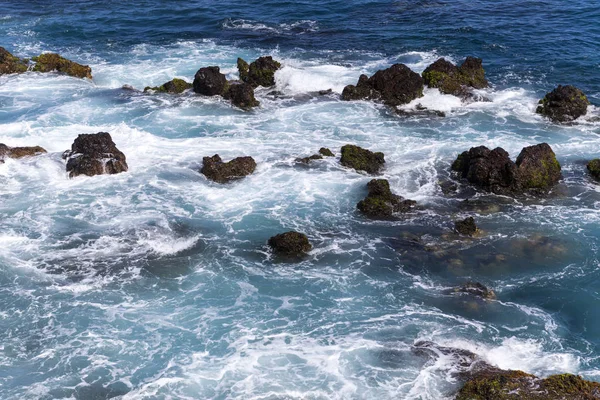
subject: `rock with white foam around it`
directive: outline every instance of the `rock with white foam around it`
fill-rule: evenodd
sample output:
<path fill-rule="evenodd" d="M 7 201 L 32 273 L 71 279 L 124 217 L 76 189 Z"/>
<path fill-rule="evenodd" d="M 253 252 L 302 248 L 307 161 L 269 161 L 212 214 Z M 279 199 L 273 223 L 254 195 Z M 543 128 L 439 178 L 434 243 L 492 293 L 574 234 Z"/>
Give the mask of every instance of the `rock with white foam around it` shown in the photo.
<path fill-rule="evenodd" d="M 109 133 L 103 132 L 93 134 L 80 134 L 75 140 L 72 146 L 71 150 L 65 151 L 62 158 L 67 161 L 66 168 L 70 178 L 82 175 L 91 176 L 105 174 L 115 174 L 127 171 L 128 167 L 125 155 L 116 146 Z"/>

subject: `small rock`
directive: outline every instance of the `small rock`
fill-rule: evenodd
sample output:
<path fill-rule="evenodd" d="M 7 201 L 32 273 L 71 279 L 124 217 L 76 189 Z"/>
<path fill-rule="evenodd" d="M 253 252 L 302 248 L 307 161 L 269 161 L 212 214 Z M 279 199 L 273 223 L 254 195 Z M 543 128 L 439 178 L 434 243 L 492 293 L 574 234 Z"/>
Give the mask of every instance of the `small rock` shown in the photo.
<path fill-rule="evenodd" d="M 311 162 L 309 161 L 323 159 L 323 156 L 319 154 L 316 154 L 311 156 L 302 158 L 297 158 L 295 161 L 299 163 L 308 164 Z"/>
<path fill-rule="evenodd" d="M 75 77 L 92 79 L 91 68 L 86 65 L 82 65 L 62 57 L 58 54 L 54 53 L 45 53 L 31 59 L 35 64 L 32 71 L 41 72 L 52 72 L 54 71 Z"/>
<path fill-rule="evenodd" d="M 407 200 L 402 197 L 392 193 L 388 181 L 384 179 L 372 179 L 367 185 L 369 192 L 366 198 L 360 201 L 357 205 L 358 209 L 369 218 L 380 219 L 390 218 L 394 213 L 405 213 L 411 211 L 416 204 L 414 200 Z"/>
<path fill-rule="evenodd" d="M 254 96 L 254 90 L 252 86 L 246 83 L 234 83 L 230 80 L 227 91 L 223 95 L 223 97 L 230 100 L 232 104 L 240 108 L 247 110 L 251 108 L 256 107 L 260 105 L 259 101 L 256 100 Z"/>
<path fill-rule="evenodd" d="M 341 148 L 341 157 L 340 162 L 343 166 L 353 168 L 358 171 L 364 171 L 370 174 L 374 174 L 379 173 L 385 162 L 383 153 L 379 152 L 375 153 L 357 146 L 348 144 Z"/>
<path fill-rule="evenodd" d="M 27 62 L 19 58 L 14 56 L 4 48 L 0 46 L 0 75 L 6 74 L 21 73 L 26 72 L 28 68 Z"/>
<path fill-rule="evenodd" d="M 595 159 L 590 161 L 587 165 L 587 169 L 589 172 L 595 179 L 600 180 L 600 159 Z"/>
<path fill-rule="evenodd" d="M 183 93 L 184 91 L 193 87 L 192 84 L 182 79 L 174 78 L 174 79 L 163 84 L 157 87 L 145 87 L 144 92 L 152 91 L 160 93 L 164 93 L 179 94 Z"/>
<path fill-rule="evenodd" d="M 203 168 L 199 171 L 211 180 L 220 183 L 225 183 L 242 178 L 253 173 L 256 168 L 256 163 L 253 158 L 248 156 L 242 157 L 238 157 L 228 162 L 223 162 L 219 155 L 217 154 L 211 157 L 203 157 Z"/>
<path fill-rule="evenodd" d="M 323 155 L 321 156 L 334 157 L 334 154 L 330 149 L 322 147 L 322 148 L 319 149 L 319 154 Z"/>
<path fill-rule="evenodd" d="M 494 291 L 489 289 L 485 286 L 480 283 L 476 282 L 468 282 L 461 286 L 454 289 L 454 293 L 464 293 L 473 295 L 484 299 L 491 300 L 496 299 L 496 295 Z"/>
<path fill-rule="evenodd" d="M 10 147 L 4 144 L 0 144 L 0 159 L 4 159 L 5 157 L 12 158 L 17 158 L 15 159 L 26 157 L 39 155 L 47 152 L 45 149 L 39 146 L 27 147 Z"/>
<path fill-rule="evenodd" d="M 220 73 L 220 68 L 217 66 L 210 66 L 208 67 L 201 68 L 196 72 L 193 84 L 193 88 L 194 92 L 200 94 L 208 96 L 223 95 L 227 89 L 228 83 L 224 74 Z"/>
<path fill-rule="evenodd" d="M 275 72 L 281 68 L 281 64 L 273 59 L 271 56 L 265 56 L 260 58 L 249 64 L 244 60 L 238 57 L 237 63 L 240 79 L 242 81 L 249 84 L 254 88 L 259 86 L 270 87 L 275 85 L 275 77 L 274 79 Z"/>
<path fill-rule="evenodd" d="M 460 221 L 456 221 L 455 224 L 455 230 L 460 234 L 464 235 L 473 236 L 477 231 L 478 230 L 473 217 L 469 217 L 465 219 Z"/>
<path fill-rule="evenodd" d="M 454 182 L 448 180 L 444 180 L 444 181 L 437 182 L 441 190 L 444 195 L 449 195 L 457 192 L 458 190 L 458 185 Z"/>
<path fill-rule="evenodd" d="M 540 100 L 536 112 L 545 116 L 554 122 L 561 123 L 570 122 L 587 113 L 587 108 L 590 103 L 585 94 L 579 89 L 571 85 L 564 86 L 560 85 L 552 91 L 546 94 L 544 98 Z"/>
<path fill-rule="evenodd" d="M 268 242 L 274 253 L 289 256 L 298 256 L 308 252 L 313 248 L 306 235 L 294 231 L 290 231 L 285 233 L 279 234 L 270 238 Z"/>
<path fill-rule="evenodd" d="M 93 134 L 80 134 L 75 140 L 70 151 L 66 151 L 62 157 L 67 160 L 66 168 L 70 178 L 82 175 L 92 176 L 103 174 L 115 174 L 127 171 L 128 167 L 125 155 L 119 150 L 118 150 L 109 133 L 103 132 Z"/>

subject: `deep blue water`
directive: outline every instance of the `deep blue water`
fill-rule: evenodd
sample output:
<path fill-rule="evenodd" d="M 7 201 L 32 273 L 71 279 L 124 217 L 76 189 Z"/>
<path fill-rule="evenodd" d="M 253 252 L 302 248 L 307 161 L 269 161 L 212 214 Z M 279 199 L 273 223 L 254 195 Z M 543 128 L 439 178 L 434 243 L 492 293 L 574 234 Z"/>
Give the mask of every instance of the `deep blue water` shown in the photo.
<path fill-rule="evenodd" d="M 600 3 L 587 1 L 326 1 L 319 2 L 149 1 L 46 1 L 0 2 L 0 45 L 25 58 L 50 50 L 93 67 L 93 82 L 37 72 L 0 77 L 0 144 L 44 146 L 48 155 L 0 164 L 0 398 L 5 399 L 372 399 L 451 399 L 458 386 L 450 359 L 427 360 L 410 350 L 418 339 L 471 350 L 493 364 L 544 376 L 561 371 L 600 381 L 599 247 L 600 243 L 600 188 L 585 173 L 585 162 L 600 155 Z M 549 142 L 562 165 L 564 179 L 549 197 L 514 200 L 495 196 L 477 196 L 493 204 L 493 209 L 461 205 L 469 190 L 457 197 L 444 196 L 439 187 L 456 155 L 474 145 L 502 146 L 515 158 L 523 146 Z M 360 76 L 401 61 L 419 72 L 442 55 L 458 63 L 468 55 L 482 57 L 491 88 L 484 93 L 493 101 L 466 104 L 431 89 L 418 102 L 447 116 L 402 118 L 371 102 L 340 102 L 338 93 Z M 272 98 L 269 88 L 256 90 L 262 106 L 248 113 L 233 108 L 225 101 L 193 95 L 145 95 L 120 89 L 126 83 L 141 88 L 179 77 L 191 80 L 199 67 L 218 64 L 230 79 L 237 77 L 236 57 L 251 59 L 270 53 L 284 65 L 275 78 L 284 98 Z M 423 210 L 396 221 L 367 221 L 354 210 L 370 178 L 341 167 L 337 160 L 327 159 L 305 169 L 293 161 L 326 146 L 337 152 L 347 142 L 386 153 L 385 177 L 397 193 L 420 202 Z M 68 179 L 61 156 L 78 134 L 109 131 L 131 166 L 125 174 Z M 534 113 L 538 98 L 558 84 L 573 84 L 585 91 L 593 104 L 587 116 L 568 126 L 552 125 Z M 197 172 L 203 156 L 219 153 L 224 159 L 251 154 L 259 164 L 256 174 L 228 186 L 211 183 Z M 291 264 L 272 259 L 265 245 L 270 236 L 292 228 L 306 233 L 315 247 L 303 262 Z M 499 300 L 491 302 L 447 294 L 447 289 L 472 278 L 494 288 Z M 453 220 L 473 215 L 484 233 L 471 241 L 452 236 Z M 332 95 L 314 97 L 311 93 L 330 87 Z"/>

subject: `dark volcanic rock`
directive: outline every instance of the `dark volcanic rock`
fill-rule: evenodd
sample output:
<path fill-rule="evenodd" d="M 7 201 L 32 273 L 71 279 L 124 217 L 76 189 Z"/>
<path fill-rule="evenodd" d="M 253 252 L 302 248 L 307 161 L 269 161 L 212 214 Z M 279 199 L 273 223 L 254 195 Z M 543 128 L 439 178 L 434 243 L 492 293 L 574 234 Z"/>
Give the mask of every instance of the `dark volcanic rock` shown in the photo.
<path fill-rule="evenodd" d="M 522 188 L 547 190 L 558 182 L 561 178 L 561 167 L 556 158 L 555 154 L 549 145 L 545 143 L 535 145 L 523 148 L 516 161 L 519 173 L 519 178 Z"/>
<path fill-rule="evenodd" d="M 469 88 L 474 88 L 479 89 L 488 87 L 488 83 L 485 77 L 485 72 L 482 66 L 482 60 L 474 57 L 468 57 L 459 68 L 442 57 L 426 68 L 422 75 L 425 83 L 430 87 L 439 89 L 442 93 L 455 95 L 460 97 L 467 98 L 471 98 Z"/>
<path fill-rule="evenodd" d="M 305 164 L 309 164 L 310 162 L 311 161 L 316 160 L 323 159 L 323 156 L 319 154 L 314 154 L 314 155 L 306 157 L 300 158 L 298 158 L 294 161 Z"/>
<path fill-rule="evenodd" d="M 249 84 L 254 88 L 259 86 L 270 87 L 275 85 L 275 72 L 281 68 L 281 64 L 273 59 L 271 56 L 265 56 L 260 58 L 249 64 L 241 58 L 238 58 L 237 63 L 240 79 L 240 80 Z"/>
<path fill-rule="evenodd" d="M 47 153 L 45 149 L 39 146 L 27 147 L 10 147 L 4 144 L 0 144 L 0 159 L 9 158 L 20 158 L 38 155 L 40 154 Z"/>
<path fill-rule="evenodd" d="M 536 112 L 545 116 L 554 122 L 562 123 L 572 121 L 587 113 L 587 108 L 590 103 L 585 94 L 580 90 L 573 86 L 569 85 L 564 86 L 560 85 L 552 91 L 546 94 L 544 98 L 540 100 Z"/>
<path fill-rule="evenodd" d="M 395 213 L 404 213 L 412 210 L 416 203 L 415 201 L 405 199 L 402 197 L 392 193 L 388 181 L 384 179 L 372 179 L 367 185 L 369 192 L 366 198 L 360 201 L 356 206 L 362 213 L 371 218 L 389 218 Z"/>
<path fill-rule="evenodd" d="M 495 292 L 489 289 L 485 286 L 480 283 L 476 282 L 468 282 L 461 286 L 453 289 L 454 293 L 464 293 L 469 294 L 489 300 L 492 300 L 496 298 Z"/>
<path fill-rule="evenodd" d="M 27 71 L 28 67 L 27 62 L 18 58 L 14 56 L 4 48 L 0 46 L 0 75 L 7 74 L 18 73 L 22 73 Z"/>
<path fill-rule="evenodd" d="M 268 242 L 274 253 L 289 256 L 298 256 L 310 251 L 312 247 L 306 235 L 294 231 L 290 231 L 285 233 L 279 234 L 270 238 Z"/>
<path fill-rule="evenodd" d="M 222 95 L 226 91 L 228 84 L 227 80 L 224 74 L 220 73 L 220 68 L 217 66 L 210 66 L 208 67 L 201 68 L 196 72 L 193 84 L 193 88 L 196 93 L 208 96 Z"/>
<path fill-rule="evenodd" d="M 595 159 L 590 161 L 587 165 L 587 169 L 589 172 L 595 179 L 600 180 L 600 159 Z"/>
<path fill-rule="evenodd" d="M 192 88 L 193 86 L 192 84 L 181 79 L 176 78 L 163 84 L 157 87 L 145 87 L 144 92 L 152 91 L 161 93 L 165 93 L 178 94 L 182 93 L 186 90 Z"/>
<path fill-rule="evenodd" d="M 358 171 L 364 171 L 370 174 L 375 174 L 379 172 L 385 162 L 383 153 L 379 152 L 374 153 L 370 151 L 357 146 L 348 144 L 341 148 L 341 159 L 340 161 L 343 166 L 353 168 Z"/>
<path fill-rule="evenodd" d="M 423 80 L 420 75 L 414 72 L 404 64 L 395 64 L 384 70 L 377 71 L 373 76 L 369 78 L 365 75 L 361 75 L 356 85 L 349 85 L 344 88 L 342 95 L 342 100 L 381 100 L 386 104 L 392 106 L 396 106 L 408 103 L 415 99 L 423 96 Z"/>
<path fill-rule="evenodd" d="M 330 149 L 322 147 L 322 148 L 319 149 L 319 154 L 323 155 L 321 156 L 334 157 L 334 154 Z"/>
<path fill-rule="evenodd" d="M 455 230 L 459 233 L 463 235 L 473 236 L 477 231 L 477 227 L 476 225 L 473 217 L 469 217 L 465 219 L 460 221 L 456 221 L 455 224 Z"/>
<path fill-rule="evenodd" d="M 75 77 L 92 79 L 91 68 L 86 65 L 82 65 L 62 57 L 58 54 L 54 53 L 45 53 L 31 59 L 35 62 L 35 64 L 32 71 L 43 72 L 52 72 L 54 71 Z"/>
<path fill-rule="evenodd" d="M 224 163 L 218 154 L 211 157 L 203 157 L 203 168 L 199 171 L 209 179 L 219 183 L 225 183 L 242 178 L 253 173 L 256 168 L 256 163 L 253 158 L 248 156 L 242 157 L 238 157 L 228 162 Z"/>
<path fill-rule="evenodd" d="M 238 107 L 246 110 L 260 105 L 259 101 L 256 100 L 254 96 L 254 90 L 252 86 L 246 83 L 235 83 L 230 81 L 227 89 L 223 96 L 225 98 L 230 100 L 232 104 Z"/>
<path fill-rule="evenodd" d="M 66 170 L 71 178 L 81 175 L 93 176 L 103 174 L 114 174 L 127 171 L 128 167 L 125 155 L 119 150 L 118 150 L 109 133 L 103 132 L 93 134 L 80 134 L 75 140 L 70 151 L 66 151 L 62 157 L 67 160 Z"/>

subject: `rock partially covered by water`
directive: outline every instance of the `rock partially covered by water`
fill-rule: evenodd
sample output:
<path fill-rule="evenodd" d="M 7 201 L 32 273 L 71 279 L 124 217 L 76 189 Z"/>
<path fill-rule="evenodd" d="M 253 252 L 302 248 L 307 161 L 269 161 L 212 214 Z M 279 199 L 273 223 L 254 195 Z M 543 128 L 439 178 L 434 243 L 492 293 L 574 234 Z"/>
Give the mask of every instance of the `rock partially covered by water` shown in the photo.
<path fill-rule="evenodd" d="M 587 169 L 589 172 L 595 179 L 600 180 L 600 159 L 595 159 L 590 161 L 587 165 Z"/>
<path fill-rule="evenodd" d="M 0 47 L 0 75 L 6 74 L 21 73 L 26 72 L 28 68 L 27 62 L 13 55 L 3 47 Z"/>
<path fill-rule="evenodd" d="M 477 231 L 477 227 L 476 225 L 473 217 L 469 217 L 465 219 L 458 221 L 455 222 L 455 230 L 460 234 L 469 236 L 473 236 Z"/>
<path fill-rule="evenodd" d="M 225 183 L 242 178 L 253 173 L 256 168 L 256 163 L 253 158 L 248 156 L 238 157 L 228 162 L 223 162 L 220 156 L 217 154 L 211 157 L 203 157 L 203 168 L 199 171 L 211 180 L 220 183 Z"/>
<path fill-rule="evenodd" d="M 93 176 L 103 174 L 114 174 L 124 172 L 128 170 L 125 156 L 116 146 L 109 133 L 103 132 L 93 134 L 80 134 L 75 140 L 70 151 L 66 151 L 62 157 L 67 160 L 66 170 L 71 178 L 81 175 Z"/>
<path fill-rule="evenodd" d="M 323 156 L 332 157 L 334 157 L 334 153 L 328 148 L 323 147 L 319 149 L 319 154 Z"/>
<path fill-rule="evenodd" d="M 270 87 L 275 85 L 275 72 L 281 68 L 281 64 L 270 56 L 263 56 L 249 64 L 245 60 L 238 58 L 237 63 L 240 79 L 242 81 L 249 84 L 254 88 L 259 86 Z"/>
<path fill-rule="evenodd" d="M 315 154 L 310 156 L 301 158 L 296 158 L 296 160 L 295 161 L 299 163 L 308 164 L 312 161 L 314 160 L 318 160 L 323 159 L 323 156 L 319 154 Z"/>
<path fill-rule="evenodd" d="M 182 79 L 175 78 L 157 87 L 146 87 L 143 92 L 155 91 L 153 92 L 163 93 L 180 94 L 184 92 L 184 91 L 193 87 L 192 84 Z"/>
<path fill-rule="evenodd" d="M 223 97 L 231 101 L 233 105 L 246 110 L 260 105 L 259 101 L 256 100 L 254 94 L 254 90 L 252 86 L 246 83 L 240 82 L 235 82 L 229 81 L 228 87 L 226 91 L 223 95 Z"/>
<path fill-rule="evenodd" d="M 491 150 L 484 146 L 474 147 L 458 156 L 452 165 L 452 170 L 458 172 L 461 177 L 466 179 L 472 184 L 485 190 L 500 194 L 518 194 L 528 190 L 547 191 L 561 179 L 561 168 L 551 147 L 545 143 L 527 147 L 523 149 L 517 158 L 516 163 L 510 160 L 508 153 L 502 147 Z"/>
<path fill-rule="evenodd" d="M 357 208 L 365 215 L 370 218 L 379 219 L 383 219 L 391 217 L 395 213 L 404 213 L 412 210 L 416 203 L 416 201 L 406 199 L 393 193 L 390 188 L 388 180 L 384 179 L 373 179 L 366 185 L 369 191 L 367 197 L 357 204 Z"/>
<path fill-rule="evenodd" d="M 488 87 L 488 83 L 485 77 L 485 72 L 483 68 L 481 59 L 473 57 L 468 57 L 459 68 L 442 57 L 426 68 L 422 75 L 425 83 L 430 87 L 439 89 L 442 93 L 455 95 L 461 97 L 465 97 L 465 88 L 474 88 L 479 89 Z"/>
<path fill-rule="evenodd" d="M 353 168 L 358 171 L 364 171 L 370 174 L 375 174 L 379 172 L 385 162 L 383 153 L 379 152 L 372 152 L 369 150 L 353 145 L 348 144 L 341 148 L 341 159 L 340 161 L 343 166 Z"/>
<path fill-rule="evenodd" d="M 25 147 L 10 147 L 4 144 L 0 144 L 0 160 L 3 160 L 5 158 L 20 158 L 39 155 L 47 152 L 45 149 L 39 146 Z"/>
<path fill-rule="evenodd" d="M 495 299 L 496 295 L 494 291 L 488 288 L 482 284 L 477 282 L 468 282 L 461 286 L 453 289 L 454 293 L 463 293 L 473 295 L 484 299 L 491 300 Z"/>
<path fill-rule="evenodd" d="M 587 108 L 590 103 L 585 94 L 579 89 L 571 85 L 559 86 L 547 94 L 540 100 L 536 112 L 545 116 L 554 122 L 563 123 L 572 121 L 587 113 Z"/>
<path fill-rule="evenodd" d="M 223 95 L 227 89 L 228 83 L 225 75 L 220 72 L 220 68 L 217 66 L 202 67 L 196 72 L 193 84 L 193 88 L 194 92 L 200 94 L 208 96 Z"/>
<path fill-rule="evenodd" d="M 291 231 L 276 235 L 270 238 L 268 242 L 274 253 L 287 256 L 299 256 L 310 251 L 312 247 L 306 235 L 295 231 Z"/>
<path fill-rule="evenodd" d="M 75 77 L 92 79 L 92 71 L 89 66 L 80 64 L 69 60 L 55 53 L 45 53 L 31 59 L 35 64 L 33 67 L 33 71 L 42 72 L 52 72 L 54 71 Z"/>
<path fill-rule="evenodd" d="M 403 64 L 395 64 L 384 70 L 377 71 L 373 76 L 369 78 L 365 75 L 361 75 L 356 85 L 349 85 L 344 88 L 342 95 L 342 100 L 380 100 L 390 106 L 396 106 L 408 103 L 415 99 L 423 96 L 423 81 L 422 77 Z"/>

